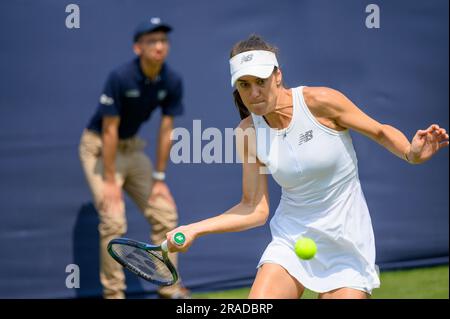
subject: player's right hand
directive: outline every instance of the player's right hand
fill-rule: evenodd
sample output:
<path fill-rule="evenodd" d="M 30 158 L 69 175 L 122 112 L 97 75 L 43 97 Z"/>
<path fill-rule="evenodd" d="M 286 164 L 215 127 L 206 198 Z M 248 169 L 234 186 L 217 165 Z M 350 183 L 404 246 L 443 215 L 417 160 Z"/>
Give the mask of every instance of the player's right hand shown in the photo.
<path fill-rule="evenodd" d="M 168 245 L 169 252 L 186 252 L 195 240 L 196 236 L 192 229 L 188 226 L 181 226 L 174 229 L 166 234 L 166 237 Z M 178 233 L 179 231 L 185 235 L 185 241 L 183 245 L 179 245 L 175 244 L 172 240 L 174 234 Z"/>

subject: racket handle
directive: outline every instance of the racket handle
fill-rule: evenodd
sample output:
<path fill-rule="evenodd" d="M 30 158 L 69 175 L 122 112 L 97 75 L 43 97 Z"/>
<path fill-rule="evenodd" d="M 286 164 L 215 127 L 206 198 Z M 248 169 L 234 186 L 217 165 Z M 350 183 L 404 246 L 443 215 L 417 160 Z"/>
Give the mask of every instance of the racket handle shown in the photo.
<path fill-rule="evenodd" d="M 172 242 L 179 246 L 181 246 L 184 244 L 185 240 L 185 235 L 181 232 L 176 232 L 172 237 Z M 166 240 L 161 243 L 161 249 L 166 252 L 168 251 L 167 240 Z"/>

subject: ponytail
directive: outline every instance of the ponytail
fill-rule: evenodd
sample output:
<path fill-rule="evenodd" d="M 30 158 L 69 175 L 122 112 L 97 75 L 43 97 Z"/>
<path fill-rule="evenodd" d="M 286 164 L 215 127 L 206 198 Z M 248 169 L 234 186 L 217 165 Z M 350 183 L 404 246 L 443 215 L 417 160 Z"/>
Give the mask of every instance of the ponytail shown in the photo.
<path fill-rule="evenodd" d="M 249 116 L 250 114 L 250 113 L 247 108 L 244 104 L 241 98 L 237 89 L 236 88 L 233 92 L 233 96 L 235 105 L 237 108 L 238 109 L 241 120 Z"/>

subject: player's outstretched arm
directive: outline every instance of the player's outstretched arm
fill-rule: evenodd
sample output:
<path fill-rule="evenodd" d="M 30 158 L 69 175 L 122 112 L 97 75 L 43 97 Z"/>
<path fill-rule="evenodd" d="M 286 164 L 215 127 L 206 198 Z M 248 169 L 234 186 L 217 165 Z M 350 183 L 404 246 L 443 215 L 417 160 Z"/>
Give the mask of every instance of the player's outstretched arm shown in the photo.
<path fill-rule="evenodd" d="M 267 185 L 267 176 L 261 173 L 263 166 L 256 158 L 256 140 L 255 131 L 251 123 L 251 118 L 244 119 L 236 130 L 237 150 L 240 156 L 242 162 L 243 172 L 242 182 L 243 192 L 241 200 L 238 204 L 220 215 L 191 224 L 179 227 L 168 233 L 167 237 L 170 251 L 186 251 L 197 237 L 213 233 L 236 232 L 245 230 L 263 225 L 267 220 L 269 213 L 269 203 Z M 174 245 L 171 241 L 172 235 L 177 232 L 181 232 L 186 236 L 185 244 L 181 246 Z"/>
<path fill-rule="evenodd" d="M 426 162 L 428 160 L 441 149 L 449 145 L 449 136 L 445 129 L 441 128 L 436 124 L 431 125 L 425 130 L 418 130 L 414 137 L 410 143 L 403 133 L 394 127 L 386 124 L 382 124 L 370 117 L 362 111 L 351 101 L 343 94 L 335 90 L 328 88 L 308 88 L 306 91 L 306 97 L 308 106 L 320 111 L 321 115 L 344 128 L 352 129 L 372 139 L 384 147 L 397 156 L 407 161 L 412 164 L 418 164 Z"/>

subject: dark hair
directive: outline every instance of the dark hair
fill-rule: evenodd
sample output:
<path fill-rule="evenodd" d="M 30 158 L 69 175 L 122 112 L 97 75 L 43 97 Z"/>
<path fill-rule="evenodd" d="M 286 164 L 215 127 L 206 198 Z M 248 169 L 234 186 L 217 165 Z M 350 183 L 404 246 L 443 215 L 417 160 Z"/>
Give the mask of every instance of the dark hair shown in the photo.
<path fill-rule="evenodd" d="M 230 60 L 234 56 L 243 52 L 255 50 L 263 50 L 273 52 L 276 56 L 278 53 L 278 48 L 269 44 L 261 36 L 254 34 L 252 34 L 245 40 L 240 41 L 234 45 L 230 53 Z M 247 108 L 242 101 L 237 89 L 234 89 L 233 94 L 234 102 L 239 112 L 241 119 L 247 118 L 250 114 Z M 274 71 L 278 70 L 275 66 Z"/>

